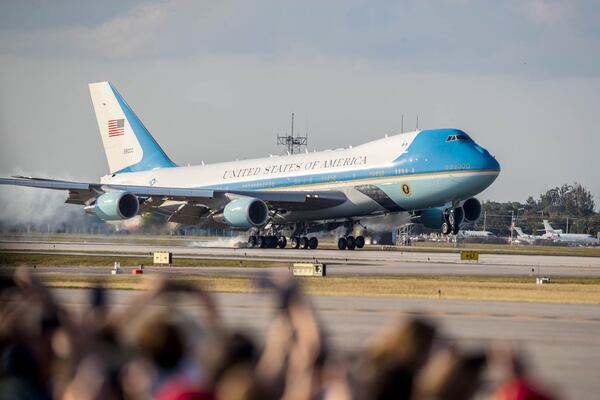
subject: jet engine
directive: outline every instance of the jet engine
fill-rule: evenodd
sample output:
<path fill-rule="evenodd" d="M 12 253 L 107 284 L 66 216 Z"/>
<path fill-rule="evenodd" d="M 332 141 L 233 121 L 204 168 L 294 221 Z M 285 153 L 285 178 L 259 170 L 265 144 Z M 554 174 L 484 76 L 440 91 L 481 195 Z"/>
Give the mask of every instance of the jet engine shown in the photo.
<path fill-rule="evenodd" d="M 267 205 L 261 200 L 254 198 L 239 198 L 231 201 L 225 206 L 222 215 L 223 222 L 232 227 L 244 228 L 259 227 L 264 226 L 267 222 L 269 214 Z"/>
<path fill-rule="evenodd" d="M 475 198 L 469 198 L 463 202 L 462 207 L 464 214 L 464 219 L 469 222 L 473 222 L 478 220 L 481 214 L 482 207 L 480 201 Z"/>
<path fill-rule="evenodd" d="M 440 229 L 442 225 L 445 221 L 444 216 L 444 210 L 440 208 L 431 208 L 420 211 L 420 223 L 426 227 L 432 229 Z"/>
<path fill-rule="evenodd" d="M 139 201 L 137 197 L 131 193 L 120 191 L 114 191 L 112 192 L 108 192 L 98 197 L 94 205 L 86 208 L 85 211 L 89 213 L 94 213 L 101 219 L 107 221 L 111 221 L 126 220 L 132 218 L 137 215 L 139 208 Z"/>

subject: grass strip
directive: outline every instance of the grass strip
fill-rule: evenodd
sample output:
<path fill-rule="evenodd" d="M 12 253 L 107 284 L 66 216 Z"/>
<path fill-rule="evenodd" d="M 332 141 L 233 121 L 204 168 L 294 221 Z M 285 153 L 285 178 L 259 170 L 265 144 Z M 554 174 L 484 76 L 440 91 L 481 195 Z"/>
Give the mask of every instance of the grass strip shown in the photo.
<path fill-rule="evenodd" d="M 478 251 L 482 254 L 499 254 L 532 255 L 565 256 L 600 257 L 600 247 L 581 247 L 559 246 L 520 245 L 473 243 L 465 243 L 457 247 L 452 243 L 426 242 L 415 242 L 413 246 L 407 247 L 394 246 L 395 250 L 423 252 L 459 252 L 463 250 L 474 250 Z M 382 246 L 372 246 L 373 248 Z"/>
<path fill-rule="evenodd" d="M 600 304 L 600 278 L 555 278 L 550 284 L 536 285 L 534 277 L 440 276 L 436 277 L 426 276 L 337 276 L 321 278 L 299 278 L 304 289 L 308 294 L 342 296 L 385 296 L 405 298 L 479 300 L 518 301 L 564 303 Z M 119 275 L 115 276 L 83 276 L 67 277 L 48 274 L 39 274 L 40 278 L 52 286 L 68 288 L 85 288 L 100 283 L 111 289 L 148 289 L 152 284 L 152 279 L 148 276 Z M 246 293 L 254 290 L 252 278 L 237 276 L 176 276 L 172 279 L 204 285 L 210 291 L 236 293 Z"/>
<path fill-rule="evenodd" d="M 24 265 L 42 267 L 61 267 L 112 266 L 117 261 L 121 262 L 121 266 L 153 265 L 153 258 L 147 257 L 112 256 L 98 255 L 66 255 L 23 253 L 8 253 L 0 252 L 0 266 L 8 266 L 12 267 Z M 291 263 L 270 261 L 250 260 L 211 259 L 183 258 L 175 257 L 172 265 L 178 267 L 245 267 L 274 267 L 289 266 Z"/>

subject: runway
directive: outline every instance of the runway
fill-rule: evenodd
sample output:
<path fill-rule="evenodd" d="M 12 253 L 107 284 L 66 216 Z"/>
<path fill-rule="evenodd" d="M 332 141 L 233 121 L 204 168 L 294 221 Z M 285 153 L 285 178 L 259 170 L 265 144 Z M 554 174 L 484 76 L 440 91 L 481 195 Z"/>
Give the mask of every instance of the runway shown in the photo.
<path fill-rule="evenodd" d="M 357 350 L 369 336 L 399 317 L 426 316 L 438 324 L 444 336 L 457 344 L 472 347 L 483 346 L 494 340 L 508 340 L 526 352 L 539 375 L 546 381 L 562 389 L 565 398 L 593 398 L 600 389 L 596 375 L 600 367 L 600 308 L 596 305 L 560 304 L 499 301 L 437 300 L 420 300 L 392 297 L 312 296 L 312 300 L 334 346 L 346 350 Z M 175 266 L 146 266 L 146 272 L 190 275 L 255 276 L 286 266 L 269 268 L 251 267 L 219 266 L 219 260 L 274 261 L 285 263 L 314 260 L 326 263 L 328 276 L 369 275 L 476 275 L 532 276 L 539 274 L 550 276 L 600 277 L 600 257 L 481 254 L 479 263 L 461 263 L 456 252 L 412 252 L 369 250 L 352 251 L 322 250 L 210 248 L 175 245 L 157 245 L 91 242 L 54 242 L 2 240 L 0 250 L 11 252 L 110 256 L 116 259 L 127 257 L 148 257 L 153 251 L 172 251 L 175 259 Z M 239 327 L 260 338 L 274 310 L 271 300 L 267 295 L 216 293 L 223 315 L 229 325 Z M 43 268 L 44 272 L 63 275 L 107 275 L 110 268 L 104 265 L 84 267 L 57 266 Z M 87 304 L 86 292 L 81 290 L 56 289 L 56 293 L 64 304 L 77 308 Z M 137 293 L 132 291 L 110 291 L 116 307 L 123 307 L 130 303 Z M 177 258 L 213 259 L 215 266 L 176 266 Z M 185 309 L 196 307 L 190 302 L 182 304 Z"/>
<path fill-rule="evenodd" d="M 524 302 L 463 301 L 449 300 L 420 300 L 380 297 L 336 297 L 314 296 L 311 299 L 334 347 L 343 350 L 357 350 L 367 338 L 398 318 L 414 316 L 423 316 L 435 322 L 441 330 L 441 334 L 448 340 L 461 346 L 481 348 L 495 340 L 507 340 L 526 353 L 538 376 L 558 389 L 559 397 L 572 398 L 594 398 L 600 389 L 597 373 L 600 369 L 600 313 L 598 306 L 530 303 Z M 270 320 L 274 306 L 269 296 L 260 294 L 216 294 L 220 308 L 228 325 L 242 329 L 259 338 Z M 63 304 L 76 308 L 88 303 L 87 292 L 80 290 L 59 289 L 54 291 Z M 118 307 L 124 307 L 132 301 L 137 292 L 130 291 L 111 291 L 111 301 Z M 192 311 L 196 305 L 188 301 L 182 304 L 182 309 Z"/>
<path fill-rule="evenodd" d="M 501 268 L 497 266 L 457 265 L 403 263 L 396 265 L 349 265 L 327 264 L 327 273 L 328 277 L 359 275 L 380 276 L 384 275 L 413 276 L 417 275 L 448 276 L 522 276 L 534 277 L 538 275 L 537 268 L 534 273 L 528 267 L 507 267 Z M 227 276 L 255 277 L 278 270 L 286 270 L 290 267 L 274 267 L 264 268 L 258 267 L 208 266 L 195 267 L 191 266 L 180 267 L 172 266 L 143 266 L 147 274 L 166 273 L 170 275 Z M 111 268 L 107 266 L 75 267 L 46 266 L 38 268 L 38 272 L 71 276 L 87 275 L 104 276 L 109 274 Z M 554 267 L 552 268 L 540 268 L 540 272 L 545 276 L 556 277 L 595 277 L 600 276 L 598 269 L 568 268 Z M 129 274 L 132 268 L 122 267 L 123 274 Z"/>
<path fill-rule="evenodd" d="M 583 277 L 600 277 L 600 257 L 557 256 L 493 254 L 481 254 L 478 263 L 461 262 L 458 253 L 444 252 L 414 252 L 363 250 L 351 251 L 323 250 L 215 248 L 179 246 L 164 246 L 129 244 L 71 242 L 0 241 L 0 250 L 24 252 L 48 252 L 52 254 L 98 255 L 120 257 L 129 256 L 146 257 L 155 251 L 170 251 L 174 254 L 175 266 L 177 257 L 208 259 L 291 262 L 302 261 L 318 261 L 328 264 L 328 274 L 355 275 L 487 275 L 526 276 L 539 275 Z M 217 267 L 183 267 L 181 271 L 172 266 L 170 271 L 202 274 L 244 275 L 254 275 L 264 268 Z M 74 268 L 72 273 L 94 273 L 95 269 L 77 272 Z M 106 273 L 105 267 L 99 273 Z"/>

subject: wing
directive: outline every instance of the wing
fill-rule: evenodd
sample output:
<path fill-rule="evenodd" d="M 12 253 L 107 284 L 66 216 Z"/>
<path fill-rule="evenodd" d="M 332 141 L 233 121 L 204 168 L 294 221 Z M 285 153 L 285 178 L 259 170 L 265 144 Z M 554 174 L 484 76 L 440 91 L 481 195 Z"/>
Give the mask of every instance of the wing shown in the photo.
<path fill-rule="evenodd" d="M 240 196 L 252 197 L 264 201 L 271 210 L 284 211 L 295 211 L 324 209 L 340 205 L 348 199 L 342 191 L 262 191 L 200 189 L 108 184 L 77 182 L 27 177 L 14 177 L 12 178 L 0 178 L 0 184 L 41 188 L 68 191 L 69 195 L 65 203 L 85 205 L 91 205 L 98 197 L 107 192 L 114 191 L 124 191 L 136 195 L 140 200 L 140 209 L 144 211 L 155 212 L 170 216 L 171 222 L 196 223 L 212 211 L 219 211 L 233 198 Z"/>

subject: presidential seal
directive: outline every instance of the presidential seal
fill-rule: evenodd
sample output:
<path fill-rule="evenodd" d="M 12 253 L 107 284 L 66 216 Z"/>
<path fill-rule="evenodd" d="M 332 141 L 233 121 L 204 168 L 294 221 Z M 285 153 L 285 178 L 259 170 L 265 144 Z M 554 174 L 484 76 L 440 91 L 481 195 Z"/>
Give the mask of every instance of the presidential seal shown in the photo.
<path fill-rule="evenodd" d="M 410 195 L 410 188 L 408 184 L 404 183 L 403 185 L 402 183 L 402 190 L 405 195 L 408 196 Z"/>

